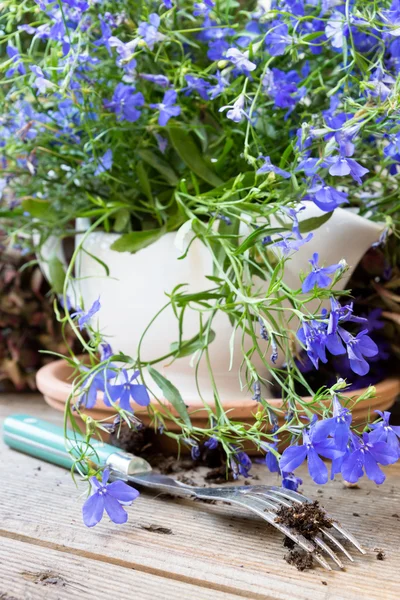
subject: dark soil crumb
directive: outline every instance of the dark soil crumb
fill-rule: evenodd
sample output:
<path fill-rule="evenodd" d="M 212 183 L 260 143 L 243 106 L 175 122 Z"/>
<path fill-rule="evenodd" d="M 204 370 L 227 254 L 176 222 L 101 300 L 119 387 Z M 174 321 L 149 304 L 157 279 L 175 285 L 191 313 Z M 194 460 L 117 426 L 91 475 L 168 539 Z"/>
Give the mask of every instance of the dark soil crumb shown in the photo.
<path fill-rule="evenodd" d="M 316 536 L 319 532 L 320 527 L 332 528 L 332 520 L 328 518 L 324 510 L 316 500 L 312 503 L 303 503 L 303 504 L 290 507 L 281 506 L 276 514 L 275 521 L 292 528 L 308 539 L 311 539 Z"/>
<path fill-rule="evenodd" d="M 376 559 L 380 561 L 381 561 L 385 560 L 386 556 L 385 552 L 380 548 L 376 548 L 373 550 L 377 553 L 376 555 Z"/>
<path fill-rule="evenodd" d="M 395 514 L 392 514 L 392 517 L 396 518 L 400 518 L 398 514 L 397 513 L 393 513 Z"/>
<path fill-rule="evenodd" d="M 257 481 L 261 478 L 257 475 L 253 475 L 253 480 L 257 480 Z"/>
<path fill-rule="evenodd" d="M 212 499 L 194 498 L 193 497 L 193 501 L 198 502 L 202 502 L 206 504 L 209 504 L 213 505 L 217 503 L 217 501 Z"/>
<path fill-rule="evenodd" d="M 311 554 L 305 551 L 301 550 L 292 550 L 284 556 L 284 558 L 288 564 L 293 565 L 300 571 L 304 571 L 304 570 L 312 568 L 313 564 L 313 558 Z"/>
<path fill-rule="evenodd" d="M 321 581 L 322 585 L 328 586 L 326 585 L 328 585 L 326 581 Z"/>
<path fill-rule="evenodd" d="M 323 494 L 323 490 L 319 489 L 317 489 L 317 493 L 319 494 Z"/>
<path fill-rule="evenodd" d="M 170 535 L 174 533 L 172 531 L 171 529 L 166 527 L 160 526 L 153 524 L 149 524 L 151 525 L 140 525 L 140 528 L 150 532 L 154 532 L 160 534 Z"/>
<path fill-rule="evenodd" d="M 53 572 L 48 571 L 44 572 L 36 572 L 38 573 L 30 572 L 22 572 L 21 574 L 23 578 L 31 581 L 36 584 L 40 584 L 44 586 L 51 585 L 57 585 L 63 587 L 66 585 L 64 579 L 59 575 Z"/>
<path fill-rule="evenodd" d="M 207 481 L 211 481 L 218 484 L 223 484 L 233 480 L 233 474 L 229 471 L 227 475 L 226 465 L 222 465 L 222 466 L 211 470 L 207 472 L 204 478 Z"/>
<path fill-rule="evenodd" d="M 283 542 L 283 546 L 287 548 L 292 549 L 295 547 L 295 542 L 290 538 L 286 536 L 285 537 Z"/>
<path fill-rule="evenodd" d="M 251 482 L 247 480 L 245 480 L 244 483 L 245 486 L 250 486 L 251 484 Z"/>
<path fill-rule="evenodd" d="M 42 469 L 42 467 L 40 466 L 37 467 L 33 470 L 41 471 Z"/>
<path fill-rule="evenodd" d="M 185 475 L 179 475 L 178 477 L 177 475 L 177 480 L 186 485 L 196 486 L 194 479 Z"/>
<path fill-rule="evenodd" d="M 356 512 L 354 512 L 351 514 L 355 517 L 360 517 L 360 514 Z"/>

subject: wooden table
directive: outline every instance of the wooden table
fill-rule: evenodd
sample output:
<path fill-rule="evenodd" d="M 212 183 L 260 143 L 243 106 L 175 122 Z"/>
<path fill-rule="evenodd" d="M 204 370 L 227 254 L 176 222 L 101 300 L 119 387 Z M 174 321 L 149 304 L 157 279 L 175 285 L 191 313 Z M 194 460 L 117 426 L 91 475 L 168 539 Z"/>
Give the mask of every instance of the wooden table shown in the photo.
<path fill-rule="evenodd" d="M 399 575 L 400 503 L 400 465 L 386 468 L 387 480 L 381 488 L 364 479 L 361 489 L 348 489 L 338 480 L 319 488 L 311 483 L 303 469 L 305 494 L 320 500 L 328 511 L 354 533 L 368 551 L 364 557 L 354 551 L 355 561 L 344 571 L 327 572 L 318 567 L 301 573 L 283 560 L 282 536 L 271 527 L 249 513 L 231 506 L 213 505 L 181 499 L 160 498 L 153 493 L 143 493 L 129 509 L 129 522 L 122 526 L 113 525 L 106 516 L 94 529 L 86 529 L 81 518 L 84 486 L 75 486 L 68 471 L 10 450 L 0 442 L 1 461 L 0 534 L 0 600 L 72 599 L 155 600 L 234 600 L 240 598 L 266 600 L 285 600 L 396 599 L 400 597 Z M 20 396 L 8 395 L 0 398 L 0 420 L 13 413 L 28 413 L 60 424 L 62 416 L 47 407 L 37 395 Z M 261 465 L 256 465 L 254 471 L 263 483 L 276 484 L 276 478 Z M 170 534 L 147 530 L 149 524 L 170 529 Z M 377 561 L 375 547 L 381 547 L 387 555 L 384 561 Z M 185 474 L 203 482 L 200 471 Z"/>

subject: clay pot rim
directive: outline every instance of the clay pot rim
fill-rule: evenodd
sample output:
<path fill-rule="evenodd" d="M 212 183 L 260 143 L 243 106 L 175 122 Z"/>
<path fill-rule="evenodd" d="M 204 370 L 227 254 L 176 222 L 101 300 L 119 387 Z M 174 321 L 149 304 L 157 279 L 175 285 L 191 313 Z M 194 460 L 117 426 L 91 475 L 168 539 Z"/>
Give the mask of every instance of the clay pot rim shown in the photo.
<path fill-rule="evenodd" d="M 52 399 L 53 405 L 64 404 L 71 393 L 72 385 L 65 380 L 66 372 L 70 367 L 66 361 L 62 359 L 50 363 L 42 367 L 37 373 L 36 380 L 38 389 L 45 397 Z M 391 376 L 376 384 L 377 394 L 372 400 L 374 409 L 379 409 L 382 403 L 387 405 L 386 397 L 394 398 L 400 391 L 400 378 Z M 252 416 L 259 409 L 259 404 L 251 399 L 239 398 L 235 400 L 223 402 L 224 409 L 230 412 L 230 416 L 236 418 Z M 201 412 L 206 410 L 200 398 L 188 403 L 190 415 L 195 418 L 202 418 Z M 97 411 L 106 412 L 111 414 L 115 412 L 113 408 L 105 405 L 103 401 L 103 393 L 98 391 L 98 400 L 96 404 L 96 408 L 92 410 L 92 414 Z M 353 409 L 355 413 L 365 410 L 365 404 L 371 404 L 371 399 L 367 398 L 356 404 Z M 161 401 L 173 414 L 177 414 L 168 401 L 152 399 L 151 404 L 159 407 Z M 278 398 L 272 398 L 267 400 L 271 406 L 280 409 L 283 402 Z M 347 392 L 352 397 L 360 397 L 368 388 L 367 387 Z M 303 400 L 308 403 L 312 401 L 312 396 L 304 396 Z M 148 411 L 135 407 L 135 413 L 141 413 Z M 216 406 L 213 400 L 207 403 L 211 409 Z"/>

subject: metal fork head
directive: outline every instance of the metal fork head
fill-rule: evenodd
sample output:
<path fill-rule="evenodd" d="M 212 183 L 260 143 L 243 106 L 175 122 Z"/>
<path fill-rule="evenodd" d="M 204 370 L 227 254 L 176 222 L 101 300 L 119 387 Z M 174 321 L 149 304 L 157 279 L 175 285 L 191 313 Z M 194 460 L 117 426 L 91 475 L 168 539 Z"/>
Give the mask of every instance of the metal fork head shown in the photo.
<path fill-rule="evenodd" d="M 297 492 L 273 486 L 232 486 L 221 488 L 197 488 L 202 497 L 210 497 L 239 505 L 253 512 L 273 526 L 307 552 L 311 553 L 317 562 L 327 570 L 332 570 L 322 554 L 328 555 L 336 564 L 339 568 L 344 569 L 344 565 L 336 553 L 326 541 L 332 544 L 353 563 L 353 558 L 339 540 L 325 527 L 319 527 L 323 537 L 319 535 L 309 540 L 296 530 L 276 521 L 276 514 L 279 508 L 283 506 L 289 508 L 311 502 L 307 497 Z M 340 524 L 332 519 L 332 527 L 351 543 L 363 554 L 366 553 L 353 535 L 345 530 Z"/>

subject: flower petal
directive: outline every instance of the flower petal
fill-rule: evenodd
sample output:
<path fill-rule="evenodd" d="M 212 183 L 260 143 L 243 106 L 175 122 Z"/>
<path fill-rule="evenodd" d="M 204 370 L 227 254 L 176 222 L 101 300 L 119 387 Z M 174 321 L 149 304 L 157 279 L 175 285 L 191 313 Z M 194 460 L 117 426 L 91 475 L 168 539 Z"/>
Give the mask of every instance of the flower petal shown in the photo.
<path fill-rule="evenodd" d="M 107 493 L 104 497 L 104 507 L 109 517 L 114 523 L 118 524 L 122 524 L 126 522 L 128 518 L 128 515 L 116 498 L 111 495 Z"/>
<path fill-rule="evenodd" d="M 343 477 L 347 482 L 352 483 L 357 483 L 357 482 L 363 474 L 364 457 L 364 453 L 360 450 L 356 450 L 347 457 L 343 462 L 341 472 Z"/>
<path fill-rule="evenodd" d="M 107 486 L 107 493 L 114 497 L 120 502 L 126 503 L 130 503 L 134 501 L 139 495 L 139 491 L 124 482 L 119 480 L 113 482 Z"/>
<path fill-rule="evenodd" d="M 283 453 L 279 464 L 281 471 L 289 472 L 293 472 L 297 468 L 303 463 L 307 455 L 307 445 L 301 445 L 299 446 L 294 446 L 286 448 Z"/>
<path fill-rule="evenodd" d="M 378 465 L 376 461 L 369 451 L 365 453 L 364 464 L 365 470 L 367 477 L 373 481 L 377 484 L 382 484 L 385 480 L 385 475 Z"/>
<path fill-rule="evenodd" d="M 85 502 L 82 508 L 83 519 L 84 523 L 87 527 L 92 527 L 96 525 L 102 518 L 104 510 L 104 496 L 102 496 L 98 493 L 93 493 Z"/>
<path fill-rule="evenodd" d="M 150 403 L 150 398 L 149 394 L 145 385 L 141 384 L 136 384 L 131 386 L 130 390 L 131 396 L 138 405 L 143 406 L 148 406 Z"/>
<path fill-rule="evenodd" d="M 309 473 L 314 482 L 318 484 L 323 484 L 327 483 L 328 479 L 328 470 L 325 464 L 322 460 L 318 455 L 315 449 L 311 447 L 308 451 L 308 467 Z"/>

